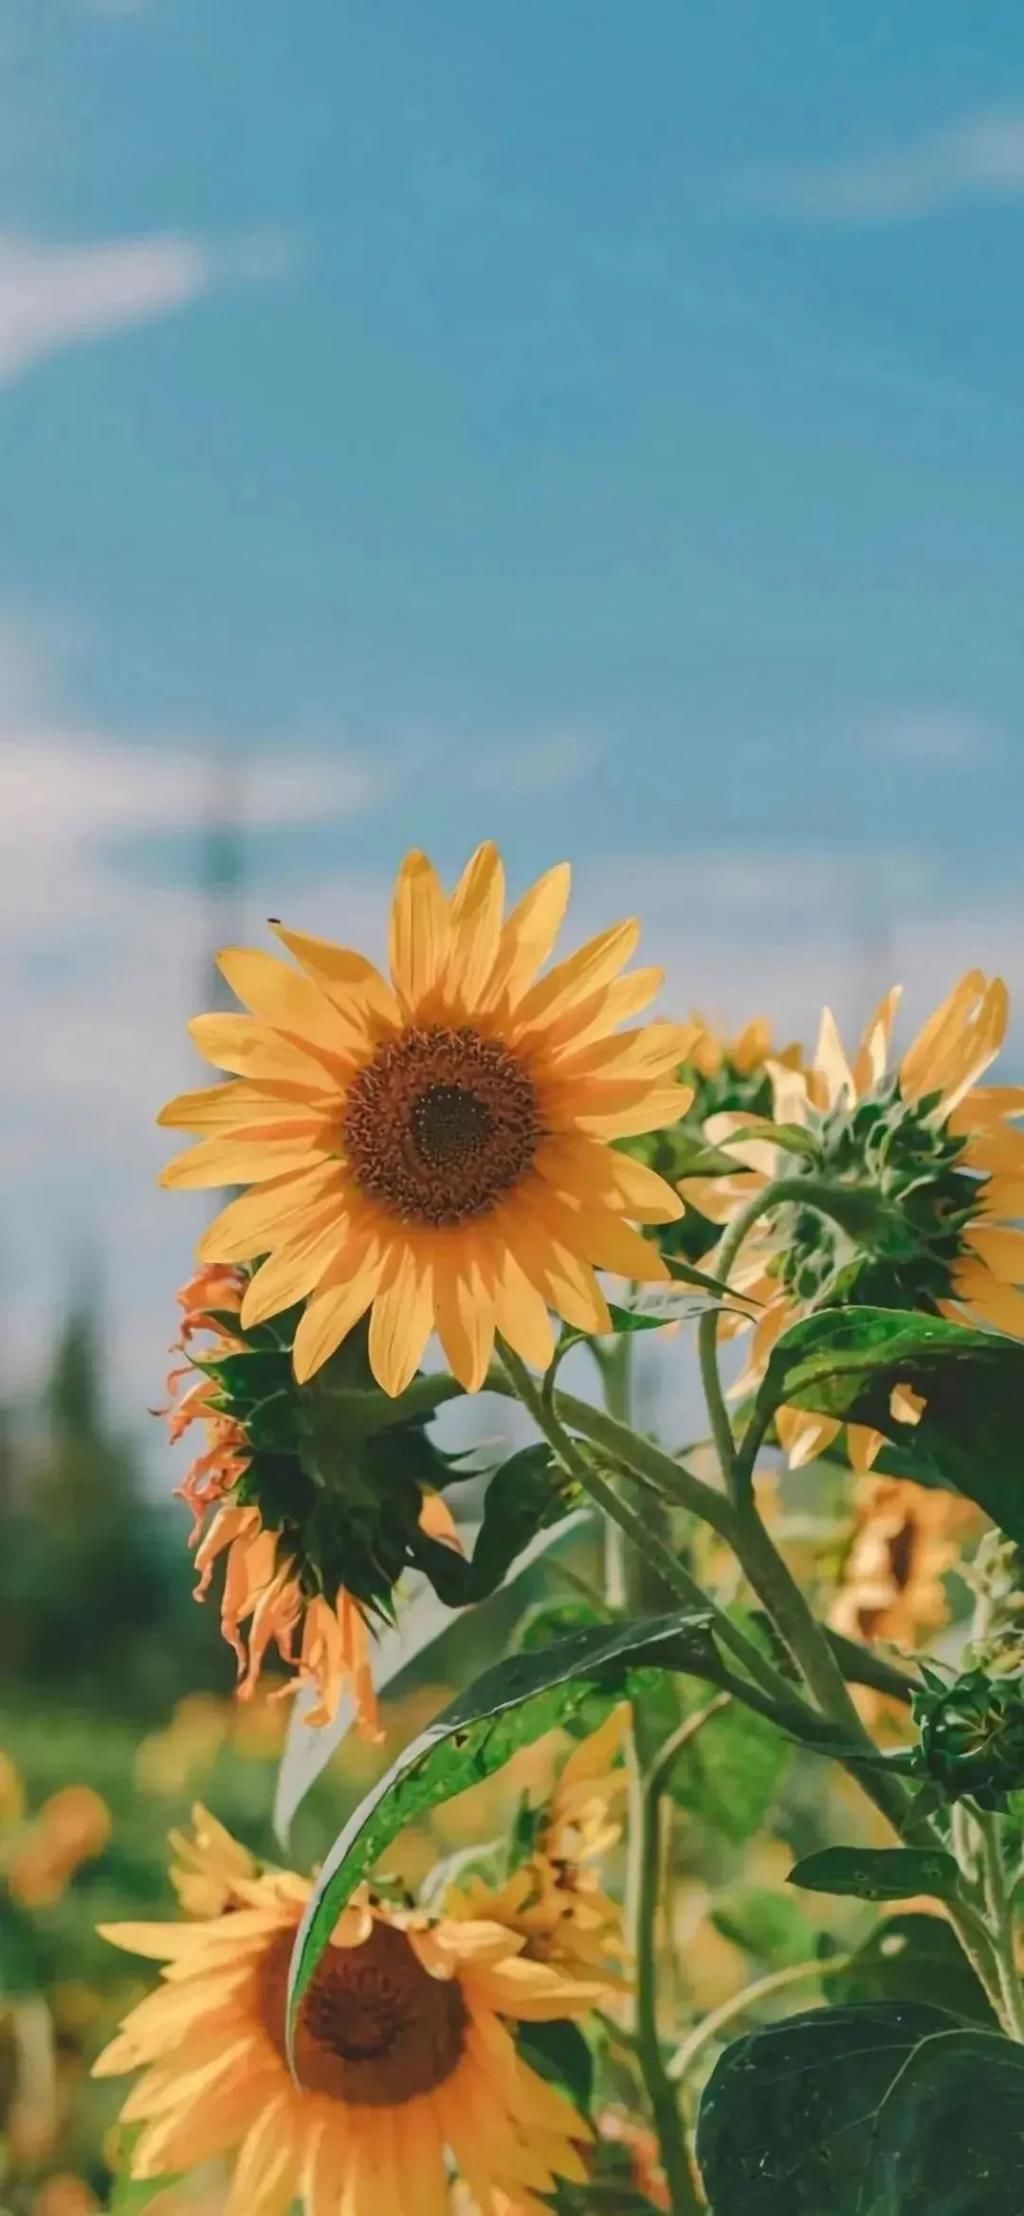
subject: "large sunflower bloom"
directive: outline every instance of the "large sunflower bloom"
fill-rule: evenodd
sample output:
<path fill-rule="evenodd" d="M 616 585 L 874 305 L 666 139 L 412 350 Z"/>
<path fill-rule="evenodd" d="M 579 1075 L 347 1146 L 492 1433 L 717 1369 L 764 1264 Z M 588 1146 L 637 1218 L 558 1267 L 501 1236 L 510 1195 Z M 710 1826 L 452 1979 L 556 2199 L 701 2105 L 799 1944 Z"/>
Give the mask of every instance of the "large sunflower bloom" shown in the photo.
<path fill-rule="evenodd" d="M 131 2155 L 132 2176 L 148 2180 L 223 2154 L 234 2158 L 226 2216 L 284 2216 L 296 2201 L 311 2216 L 447 2216 L 449 2162 L 465 2177 L 485 2216 L 494 2216 L 502 2195 L 538 2216 L 559 2178 L 584 2179 L 581 2154 L 590 2131 L 568 2100 L 520 2059 L 509 2024 L 579 2017 L 602 1997 L 600 1982 L 581 1983 L 523 1957 L 521 1938 L 492 1921 L 454 1922 L 386 1907 L 364 1887 L 343 1912 L 300 2009 L 294 2082 L 285 2055 L 284 2018 L 288 1962 L 309 1886 L 296 1876 L 229 1868 L 222 1837 L 215 1842 L 215 1880 L 224 1911 L 193 1923 L 106 1926 L 112 1942 L 165 1964 L 162 1986 L 133 2010 L 95 2067 L 100 2076 L 143 2070 L 121 2114 L 142 2127 Z"/>
<path fill-rule="evenodd" d="M 682 1182 L 680 1190 L 720 1224 L 726 1224 L 770 1181 L 802 1171 L 876 1189 L 898 1217 L 903 1235 L 899 1255 L 859 1247 L 813 1210 L 787 1204 L 768 1213 L 750 1232 L 729 1282 L 761 1306 L 748 1367 L 734 1389 L 739 1394 L 756 1387 L 781 1332 L 812 1309 L 851 1295 L 867 1304 L 915 1309 L 1024 1337 L 1024 1235 L 1015 1223 L 1024 1212 L 1024 1134 L 1013 1121 L 1024 1113 L 1024 1087 L 979 1085 L 1005 1038 L 1008 1009 L 1006 986 L 974 969 L 953 989 L 894 1067 L 889 1037 L 900 994 L 892 990 L 875 1012 L 851 1061 L 847 1057 L 830 1011 L 824 1013 L 814 1064 L 806 1071 L 773 1066 L 776 1121 L 803 1127 L 816 1146 L 806 1163 L 776 1145 L 763 1122 L 732 1113 L 707 1119 L 706 1134 L 714 1144 L 728 1144 L 738 1163 L 735 1177 Z M 779 1437 L 794 1467 L 829 1448 L 843 1428 L 836 1418 L 783 1407 L 777 1415 Z M 869 1469 L 884 1442 L 880 1432 L 851 1424 L 847 1438 L 854 1468 Z M 910 1392 L 900 1389 L 897 1413 L 911 1423 L 924 1405 Z M 722 1321 L 723 1336 L 745 1327 L 732 1315 Z M 754 1120 L 756 1131 L 744 1139 L 744 1126 Z"/>
<path fill-rule="evenodd" d="M 554 1344 L 549 1309 L 589 1333 L 608 1332 L 610 1321 L 595 1267 L 643 1280 L 669 1277 L 663 1258 L 625 1220 L 656 1224 L 680 1215 L 680 1201 L 663 1180 L 607 1143 L 678 1119 L 692 1095 L 670 1078 L 680 1058 L 680 1030 L 665 1023 L 619 1033 L 615 1026 L 649 1002 L 662 980 L 655 969 L 619 975 L 638 943 L 638 924 L 621 922 L 537 978 L 554 945 L 570 888 L 567 864 L 544 875 L 503 923 L 504 873 L 496 848 L 488 843 L 475 852 L 449 900 L 426 856 L 412 852 L 399 872 L 391 914 L 389 983 L 362 955 L 274 924 L 298 970 L 263 952 L 232 950 L 219 957 L 224 976 L 251 1014 L 201 1016 L 190 1026 L 198 1047 L 231 1081 L 170 1102 L 160 1121 L 204 1136 L 164 1170 L 163 1183 L 180 1187 L 257 1186 L 228 1204 L 198 1242 L 200 1258 L 227 1264 L 263 1257 L 241 1305 L 245 1326 L 305 1301 L 293 1348 L 296 1377 L 308 1379 L 371 1307 L 369 1350 L 374 1375 L 391 1395 L 405 1389 L 436 1327 L 451 1368 L 468 1391 L 482 1385 L 497 1328 L 527 1362 L 546 1367 Z"/>

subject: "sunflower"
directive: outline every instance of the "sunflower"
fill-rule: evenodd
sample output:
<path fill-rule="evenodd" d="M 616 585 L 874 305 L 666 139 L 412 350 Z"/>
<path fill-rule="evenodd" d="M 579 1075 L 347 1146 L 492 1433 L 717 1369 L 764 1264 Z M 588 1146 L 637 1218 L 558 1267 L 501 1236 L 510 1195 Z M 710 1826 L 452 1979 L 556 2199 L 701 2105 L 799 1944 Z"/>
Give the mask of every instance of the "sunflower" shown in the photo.
<path fill-rule="evenodd" d="M 307 1721 L 329 1723 L 343 1694 L 350 1695 L 362 1735 L 379 1737 L 370 1655 L 369 1618 L 391 1614 L 393 1590 L 422 1532 L 455 1548 L 458 1544 L 452 1519 L 436 1486 L 449 1472 L 426 1436 L 424 1413 L 375 1429 L 372 1411 L 376 1399 L 394 1419 L 392 1404 L 374 1387 L 365 1358 L 365 1327 L 357 1324 L 344 1349 L 324 1369 L 319 1382 L 299 1388 L 292 1370 L 287 1329 L 241 1323 L 248 1273 L 234 1266 L 204 1265 L 178 1296 L 184 1320 L 174 1351 L 186 1358 L 169 1376 L 169 1434 L 175 1442 L 197 1421 L 206 1439 L 178 1491 L 192 1509 L 198 1599 L 204 1599 L 219 1565 L 224 1569 L 221 1628 L 237 1659 L 239 1698 L 251 1700 L 270 1647 L 317 1695 Z"/>
<path fill-rule="evenodd" d="M 112 1943 L 164 1963 L 163 1984 L 132 2011 L 94 2068 L 100 2076 L 143 2070 L 122 2111 L 123 2121 L 142 2126 L 131 2153 L 131 2174 L 146 2181 L 223 2154 L 234 2159 L 227 2216 L 284 2216 L 296 2200 L 309 2216 L 446 2216 L 449 2162 L 466 2180 L 486 2216 L 493 2216 L 503 2193 L 522 2211 L 545 2216 L 544 2196 L 560 2178 L 582 2181 L 589 2129 L 565 2096 L 520 2058 L 510 2025 L 580 2017 L 602 1997 L 600 1981 L 581 1982 L 524 1957 L 521 1938 L 495 1921 L 455 1921 L 389 1906 L 363 1886 L 343 1912 L 299 2010 L 295 2081 L 286 2060 L 284 2029 L 288 1963 L 310 1885 L 291 1873 L 228 1874 L 229 1897 L 222 1912 L 190 1923 L 105 1926 Z"/>
<path fill-rule="evenodd" d="M 16 1838 L 12 1850 L 4 1857 L 4 1872 L 11 1896 L 25 1908 L 51 1907 L 61 1896 L 82 1863 L 101 1856 L 112 1832 L 110 1813 L 106 1803 L 92 1787 L 84 1784 L 70 1784 L 58 1790 L 45 1801 L 24 1835 Z"/>
<path fill-rule="evenodd" d="M 404 1390 L 436 1328 L 453 1372 L 468 1391 L 481 1388 L 497 1328 L 525 1360 L 546 1368 L 554 1346 L 549 1308 L 587 1333 L 607 1333 L 611 1323 L 594 1267 L 642 1280 L 668 1278 L 665 1262 L 624 1220 L 661 1223 L 681 1215 L 681 1202 L 664 1181 L 607 1143 L 676 1120 L 691 1096 L 669 1076 L 680 1058 L 681 1030 L 663 1022 L 620 1033 L 615 1026 L 649 1002 L 662 980 L 656 969 L 619 975 L 638 942 L 636 922 L 618 923 L 538 978 L 554 944 L 569 892 L 567 864 L 544 875 L 503 923 L 504 875 L 496 848 L 488 842 L 473 855 L 449 900 L 426 856 L 412 852 L 400 868 L 391 912 L 389 984 L 365 957 L 318 939 L 273 925 L 298 968 L 260 951 L 231 950 L 219 956 L 221 971 L 250 1013 L 201 1016 L 190 1027 L 201 1052 L 232 1076 L 228 1082 L 174 1099 L 161 1113 L 162 1124 L 205 1135 L 163 1171 L 164 1184 L 181 1187 L 254 1186 L 222 1210 L 198 1242 L 201 1259 L 226 1265 L 264 1257 L 244 1295 L 240 1319 L 250 1326 L 304 1301 L 293 1350 L 296 1377 L 309 1379 L 369 1309 L 371 1370 L 388 1394 Z"/>
<path fill-rule="evenodd" d="M 763 1121 L 734 1112 L 711 1117 L 705 1125 L 707 1138 L 736 1156 L 737 1175 L 681 1182 L 680 1191 L 724 1226 L 771 1180 L 808 1174 L 875 1193 L 880 1203 L 877 1231 L 856 1239 L 814 1209 L 789 1202 L 769 1212 L 750 1232 L 729 1282 L 761 1305 L 749 1365 L 733 1391 L 743 1395 L 759 1382 L 775 1342 L 787 1327 L 814 1308 L 848 1301 L 924 1312 L 1024 1337 L 1024 1236 L 1013 1220 L 1024 1213 L 1024 1133 L 1014 1123 L 1024 1112 L 1024 1087 L 985 1087 L 978 1083 L 1004 1041 L 1008 1010 L 1006 987 L 974 969 L 959 982 L 894 1067 L 889 1042 L 900 992 L 892 990 L 877 1008 L 850 1062 L 830 1011 L 824 1013 L 814 1064 L 805 1072 L 772 1064 L 775 1119 L 803 1129 L 809 1145 L 797 1155 L 778 1146 Z M 783 1407 L 777 1416 L 779 1438 L 794 1468 L 829 1448 L 842 1428 L 839 1419 Z M 879 1431 L 851 1424 L 847 1441 L 855 1469 L 869 1469 L 884 1442 Z M 919 1396 L 899 1387 L 896 1414 L 912 1423 L 924 1408 Z M 721 1321 L 723 1337 L 746 1325 L 732 1314 Z"/>
<path fill-rule="evenodd" d="M 553 1963 L 568 1974 L 582 1977 L 602 1975 L 611 1980 L 608 1962 L 625 1955 L 620 1905 L 603 1891 L 594 1864 L 618 1842 L 623 1827 L 615 1806 L 627 1789 L 627 1772 L 615 1762 L 630 1724 L 630 1705 L 624 1702 L 612 1710 L 599 1729 L 578 1743 L 563 1767 L 549 1802 L 535 1817 L 531 1850 L 496 1891 L 481 1878 L 468 1876 L 445 1898 L 445 1912 L 457 1917 L 493 1919 L 521 1934 L 528 1958 Z"/>
<path fill-rule="evenodd" d="M 978 1528 L 980 1517 L 972 1502 L 904 1480 L 866 1474 L 858 1479 L 854 1524 L 837 1591 L 828 1616 L 833 1629 L 866 1645 L 882 1642 L 911 1655 L 929 1644 L 949 1619 L 946 1573 L 959 1565 L 963 1540 Z M 891 1718 L 904 1730 L 907 1710 L 870 1689 L 858 1688 L 855 1697 L 862 1716 L 876 1724 Z"/>

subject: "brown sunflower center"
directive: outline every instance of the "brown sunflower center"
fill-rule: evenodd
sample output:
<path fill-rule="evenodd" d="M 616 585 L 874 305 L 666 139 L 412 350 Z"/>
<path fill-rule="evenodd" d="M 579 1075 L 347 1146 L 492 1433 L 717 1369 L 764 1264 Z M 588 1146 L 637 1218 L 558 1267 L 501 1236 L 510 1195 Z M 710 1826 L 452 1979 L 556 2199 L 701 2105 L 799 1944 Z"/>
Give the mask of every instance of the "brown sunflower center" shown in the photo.
<path fill-rule="evenodd" d="M 433 1026 L 387 1041 L 350 1085 L 343 1134 L 355 1180 L 366 1195 L 403 1220 L 437 1226 L 456 1225 L 484 1213 L 515 1185 L 532 1160 L 541 1130 L 538 1096 L 529 1073 L 508 1049 L 468 1028 Z"/>
<path fill-rule="evenodd" d="M 458 1981 L 433 1978 L 422 1966 L 404 1933 L 382 1922 L 375 1922 L 370 1937 L 360 1946 L 327 1948 L 300 2009 L 295 2049 L 297 2075 L 304 2089 L 353 2104 L 380 2107 L 399 2106 L 446 2083 L 461 2059 L 468 2014 Z M 263 2013 L 274 2044 L 284 2058 L 285 1990 L 292 1935 L 286 1933 L 284 1946 L 268 1953 L 263 1980 Z"/>

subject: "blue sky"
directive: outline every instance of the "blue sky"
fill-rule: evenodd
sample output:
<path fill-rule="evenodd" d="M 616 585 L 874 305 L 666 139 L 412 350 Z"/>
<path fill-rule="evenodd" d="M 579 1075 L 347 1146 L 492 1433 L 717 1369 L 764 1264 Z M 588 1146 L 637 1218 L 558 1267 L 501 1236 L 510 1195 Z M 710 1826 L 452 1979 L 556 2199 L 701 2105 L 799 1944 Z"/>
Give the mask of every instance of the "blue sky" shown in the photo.
<path fill-rule="evenodd" d="M 190 1072 L 180 1030 L 202 970 L 207 922 L 193 891 L 214 762 L 234 763 L 247 834 L 246 931 L 280 908 L 328 933 L 379 935 L 387 877 L 405 845 L 425 843 L 450 870 L 479 836 L 497 830 L 519 878 L 567 851 L 578 864 L 580 929 L 636 907 L 670 970 L 671 996 L 737 1016 L 765 1000 L 806 1031 L 824 993 L 852 1014 L 894 965 L 921 1004 L 973 958 L 1019 973 L 1024 772 L 1021 361 L 1024 344 L 1024 17 L 937 0 L 925 11 L 792 0 L 618 6 L 423 0 L 0 0 L 5 125 L 0 152 L 0 892 L 9 966 L 0 1004 L 16 1061 L 5 1107 L 0 1272 L 20 1296 L 10 1367 L 24 1381 L 73 1257 L 102 1250 L 118 1338 L 118 1390 L 128 1411 L 150 1398 L 165 1309 L 188 1247 L 187 1204 L 153 1195 L 152 1104 Z"/>

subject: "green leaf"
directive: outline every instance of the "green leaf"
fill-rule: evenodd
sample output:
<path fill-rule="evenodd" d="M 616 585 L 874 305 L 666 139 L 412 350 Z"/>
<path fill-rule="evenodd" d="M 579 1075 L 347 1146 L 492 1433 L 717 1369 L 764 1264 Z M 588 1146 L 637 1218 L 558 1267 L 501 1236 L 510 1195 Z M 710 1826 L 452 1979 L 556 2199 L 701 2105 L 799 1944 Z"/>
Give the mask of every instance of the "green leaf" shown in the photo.
<path fill-rule="evenodd" d="M 992 2032 L 955 2028 L 922 2042 L 909 2058 L 900 2079 L 877 2118 L 870 2170 L 870 2199 L 865 2205 L 869 2216 L 985 2216 L 1019 2216 L 1024 2200 L 1024 2052 L 1019 2046 Z"/>
<path fill-rule="evenodd" d="M 928 2002 L 971 2024 L 995 2028 L 995 2017 L 983 1988 L 946 1918 L 922 1912 L 910 1912 L 884 1918 L 849 1962 L 831 1972 L 825 1964 L 823 1981 L 830 2000 L 840 2002 L 913 1999 Z"/>
<path fill-rule="evenodd" d="M 581 2114 L 589 2116 L 594 2087 L 594 2066 L 590 2046 L 577 2023 L 567 2020 L 523 2024 L 519 2027 L 517 2044 L 527 2060 L 541 2077 L 565 2090 Z"/>
<path fill-rule="evenodd" d="M 976 1502 L 1018 1543 L 1024 1543 L 1024 1489 L 1020 1482 L 1020 1441 L 1024 1433 L 1024 1346 L 1012 1338 L 959 1326 L 924 1314 L 872 1308 L 822 1310 L 790 1328 L 776 1344 L 756 1399 L 752 1421 L 764 1427 L 783 1404 L 875 1427 L 900 1449 L 900 1473 L 926 1485 L 956 1490 Z M 925 1397 L 925 1409 L 917 1425 L 893 1417 L 890 1398 L 897 1385 L 908 1385 Z"/>
<path fill-rule="evenodd" d="M 905 1848 L 877 1849 L 835 1846 L 813 1854 L 796 1863 L 787 1882 L 813 1891 L 877 1901 L 908 1899 L 920 1893 L 948 1901 L 960 1898 L 958 1865 L 952 1855 L 940 1850 Z"/>
<path fill-rule="evenodd" d="M 573 1507 L 572 1489 L 563 1471 L 554 1464 L 549 1447 L 544 1442 L 521 1449 L 494 1473 L 488 1486 L 481 1525 L 471 1556 L 463 1555 L 419 1529 L 410 1539 L 410 1551 L 417 1567 L 424 1572 L 435 1592 L 447 1607 L 458 1608 L 479 1602 L 494 1592 L 502 1583 L 515 1559 L 539 1532 L 563 1519 Z"/>
<path fill-rule="evenodd" d="M 721 1934 L 770 1969 L 781 1968 L 807 1961 L 813 1956 L 815 1934 L 800 1904 L 793 1898 L 764 1886 L 737 1884 L 717 1897 L 711 1912 L 711 1921 Z"/>
<path fill-rule="evenodd" d="M 776 1799 L 793 1749 L 772 1723 L 736 1701 L 708 1721 L 673 1766 L 668 1789 L 675 1804 L 699 1818 L 734 1844 L 741 1845 L 759 1829 Z M 684 1693 L 686 1708 L 699 1707 L 701 1700 L 689 1701 Z"/>
<path fill-rule="evenodd" d="M 357 1885 L 407 1823 L 501 1769 L 519 1747 L 534 1740 L 570 1714 L 596 1684 L 612 1693 L 624 1684 L 633 1665 L 658 1662 L 662 1667 L 700 1672 L 715 1663 L 707 1614 L 688 1610 L 637 1623 L 590 1627 L 538 1652 L 508 1657 L 486 1672 L 402 1752 L 388 1773 L 366 1796 L 343 1829 L 322 1870 L 295 1942 L 289 1980 L 289 2026 L 329 1939 L 339 1914 Z"/>
<path fill-rule="evenodd" d="M 922 2043 L 955 2027 L 942 2011 L 917 2003 L 863 2005 L 810 2011 L 758 2030 L 731 2045 L 717 2063 L 702 2097 L 698 2122 L 697 2156 L 714 2216 L 898 2216 L 909 2204 L 880 2202 L 872 2193 L 874 2131 L 884 2104 Z M 926 2198 L 915 2205 L 911 2216 L 939 2216 L 940 2205 Z"/>

